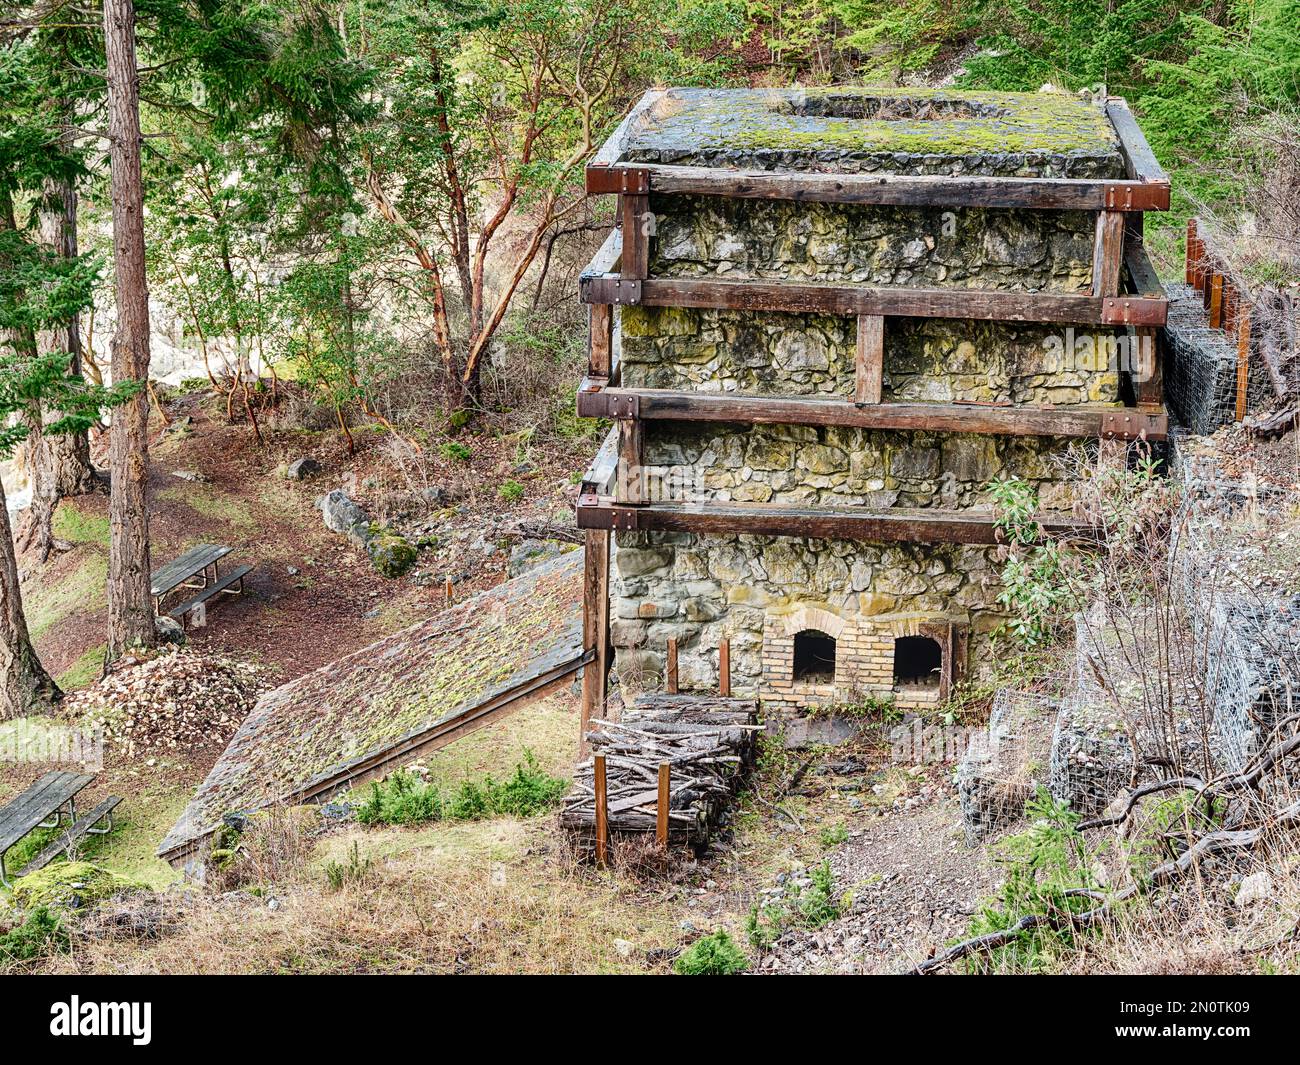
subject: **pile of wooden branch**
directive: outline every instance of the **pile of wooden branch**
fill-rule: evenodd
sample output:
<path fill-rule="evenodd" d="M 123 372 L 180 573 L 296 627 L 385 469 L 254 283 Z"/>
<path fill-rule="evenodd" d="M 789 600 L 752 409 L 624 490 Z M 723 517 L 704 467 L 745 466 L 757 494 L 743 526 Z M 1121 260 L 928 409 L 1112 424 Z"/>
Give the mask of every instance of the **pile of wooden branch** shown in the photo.
<path fill-rule="evenodd" d="M 668 765 L 668 839 L 675 842 L 706 843 L 723 818 L 744 773 L 755 761 L 758 731 L 756 701 L 708 695 L 652 695 L 641 696 L 620 722 L 593 720 L 587 738 L 593 755 L 577 767 L 573 788 L 560 815 L 562 826 L 579 838 L 595 839 L 597 828 L 597 787 L 596 758 L 604 757 L 608 827 L 610 833 L 656 832 L 659 820 L 660 765 Z"/>

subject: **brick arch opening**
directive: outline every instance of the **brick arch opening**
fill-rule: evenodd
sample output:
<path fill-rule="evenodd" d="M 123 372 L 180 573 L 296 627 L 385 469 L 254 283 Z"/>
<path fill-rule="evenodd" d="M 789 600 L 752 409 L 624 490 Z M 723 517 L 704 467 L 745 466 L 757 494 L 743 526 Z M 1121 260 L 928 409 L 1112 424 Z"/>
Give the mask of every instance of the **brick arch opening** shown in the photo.
<path fill-rule="evenodd" d="M 820 684 L 834 683 L 836 664 L 836 638 L 819 629 L 804 629 L 794 634 L 792 679 L 798 682 Z"/>

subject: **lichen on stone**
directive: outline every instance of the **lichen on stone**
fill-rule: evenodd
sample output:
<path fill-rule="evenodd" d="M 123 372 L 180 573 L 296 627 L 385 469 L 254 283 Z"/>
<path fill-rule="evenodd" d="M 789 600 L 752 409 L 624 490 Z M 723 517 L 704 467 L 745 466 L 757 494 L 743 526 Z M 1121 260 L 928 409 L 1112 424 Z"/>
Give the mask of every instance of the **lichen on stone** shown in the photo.
<path fill-rule="evenodd" d="M 630 137 L 624 155 L 630 161 L 777 169 L 908 174 L 975 174 L 997 176 L 1122 177 L 1125 169 L 1114 132 L 1102 111 L 1081 98 L 1053 93 L 972 92 L 945 89 L 863 88 L 818 89 L 668 89 Z"/>

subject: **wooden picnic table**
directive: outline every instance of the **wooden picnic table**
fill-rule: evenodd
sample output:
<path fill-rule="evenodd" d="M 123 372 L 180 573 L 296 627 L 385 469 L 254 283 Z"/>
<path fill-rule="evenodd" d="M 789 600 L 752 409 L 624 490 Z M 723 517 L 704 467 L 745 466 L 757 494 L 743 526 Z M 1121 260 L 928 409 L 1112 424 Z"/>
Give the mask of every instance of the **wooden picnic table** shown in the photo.
<path fill-rule="evenodd" d="M 6 888 L 11 886 L 7 878 L 4 861 L 7 852 L 35 829 L 57 827 L 65 816 L 71 824 L 76 821 L 75 796 L 94 780 L 93 775 L 68 771 L 52 771 L 44 775 L 24 792 L 0 809 L 0 881 Z"/>
<path fill-rule="evenodd" d="M 213 581 L 219 578 L 219 562 L 233 551 L 231 547 L 213 544 L 200 544 L 188 550 L 166 565 L 151 574 L 151 593 L 158 601 L 180 586 L 206 587 L 209 582 L 207 570 L 211 567 Z M 195 577 L 201 577 L 202 584 L 193 584 Z"/>
<path fill-rule="evenodd" d="M 220 562 L 234 550 L 230 547 L 214 544 L 201 544 L 188 550 L 151 575 L 151 593 L 155 600 L 155 612 L 161 616 L 163 598 L 180 587 L 199 589 L 197 593 L 168 612 L 169 616 L 184 623 L 193 613 L 196 625 L 204 622 L 207 601 L 220 593 L 239 594 L 243 592 L 243 579 L 253 568 L 247 565 L 239 566 L 223 575 L 220 571 Z"/>

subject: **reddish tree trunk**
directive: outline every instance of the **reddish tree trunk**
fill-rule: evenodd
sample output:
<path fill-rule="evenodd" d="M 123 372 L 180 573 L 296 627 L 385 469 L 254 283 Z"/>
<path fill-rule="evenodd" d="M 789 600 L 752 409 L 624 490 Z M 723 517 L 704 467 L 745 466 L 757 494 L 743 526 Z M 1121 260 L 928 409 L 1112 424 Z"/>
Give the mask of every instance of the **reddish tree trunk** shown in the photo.
<path fill-rule="evenodd" d="M 111 154 L 111 187 L 117 324 L 111 346 L 113 382 L 147 381 L 150 358 L 150 331 L 145 256 L 138 91 L 133 0 L 103 0 Z M 108 591 L 109 609 L 108 653 L 113 658 L 134 645 L 152 646 L 156 642 L 153 603 L 150 591 L 150 548 L 148 524 L 148 394 L 143 389 L 113 412 L 111 435 L 110 551 Z"/>

